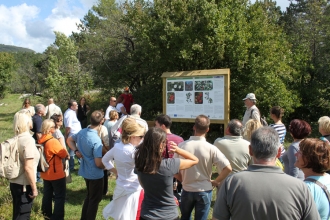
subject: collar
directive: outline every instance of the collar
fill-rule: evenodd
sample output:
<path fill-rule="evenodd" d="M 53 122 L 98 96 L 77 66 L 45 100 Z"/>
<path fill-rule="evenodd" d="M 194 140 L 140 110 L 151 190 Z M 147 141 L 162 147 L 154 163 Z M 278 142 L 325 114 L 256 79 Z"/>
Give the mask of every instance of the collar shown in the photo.
<path fill-rule="evenodd" d="M 87 126 L 88 132 L 93 132 L 97 133 L 97 130 L 96 130 L 92 128 L 88 127 Z"/>
<path fill-rule="evenodd" d="M 257 164 L 252 164 L 254 165 L 250 165 L 247 170 L 249 171 L 256 172 L 273 173 L 284 174 L 284 173 L 281 168 L 277 167 L 278 166 L 273 166 Z"/>
<path fill-rule="evenodd" d="M 31 136 L 29 131 L 24 131 L 26 132 L 23 132 L 17 135 L 19 137 L 23 136 L 27 136 L 27 135 Z"/>
<path fill-rule="evenodd" d="M 240 136 L 236 136 L 226 135 L 222 138 L 226 139 L 235 140 L 241 139 L 244 137 Z"/>
<path fill-rule="evenodd" d="M 206 141 L 206 138 L 202 136 L 190 136 L 189 140 L 197 140 Z"/>

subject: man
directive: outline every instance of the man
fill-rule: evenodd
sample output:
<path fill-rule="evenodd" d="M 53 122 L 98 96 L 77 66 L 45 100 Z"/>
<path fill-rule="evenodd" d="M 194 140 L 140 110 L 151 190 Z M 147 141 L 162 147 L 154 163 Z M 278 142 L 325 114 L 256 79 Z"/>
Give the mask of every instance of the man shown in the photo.
<path fill-rule="evenodd" d="M 224 154 L 231 164 L 232 170 L 231 174 L 239 172 L 248 168 L 248 165 L 252 165 L 252 159 L 249 153 L 249 142 L 243 139 L 242 135 L 243 129 L 243 125 L 238 119 L 234 119 L 229 122 L 227 127 L 225 131 L 225 135 L 223 138 L 219 138 L 215 140 L 214 145 Z"/>
<path fill-rule="evenodd" d="M 121 127 L 122 123 L 127 117 L 131 117 L 135 119 L 137 123 L 138 123 L 142 126 L 145 127 L 145 131 L 148 131 L 148 126 L 147 122 L 143 119 L 141 118 L 142 108 L 140 105 L 136 104 L 133 104 L 130 109 L 131 115 L 127 115 L 122 117 L 113 125 L 109 134 L 109 148 L 111 149 L 114 145 L 115 141 L 118 141 L 119 138 L 121 133 Z"/>
<path fill-rule="evenodd" d="M 161 128 L 161 129 L 165 131 L 167 135 L 166 142 L 166 146 L 162 155 L 165 158 L 171 158 L 173 157 L 173 153 L 169 153 L 170 148 L 167 148 L 170 146 L 168 142 L 173 142 L 177 144 L 178 145 L 185 140 L 181 137 L 177 135 L 176 135 L 171 132 L 170 128 L 172 124 L 171 118 L 168 115 L 162 114 L 155 119 L 155 127 Z M 181 192 L 182 186 L 181 182 L 174 178 L 173 183 L 173 192 L 180 203 L 181 201 Z"/>
<path fill-rule="evenodd" d="M 46 108 L 46 118 L 49 119 L 52 115 L 56 113 L 58 115 L 62 115 L 62 112 L 59 106 L 55 105 L 54 102 L 53 98 L 49 98 L 51 99 L 48 99 L 48 106 Z"/>
<path fill-rule="evenodd" d="M 102 141 L 98 135 L 97 130 L 100 124 L 103 119 L 103 114 L 99 111 L 94 111 L 91 115 L 91 125 L 87 128 L 80 131 L 76 134 L 74 134 L 67 139 L 67 144 L 77 157 L 82 158 L 78 174 L 84 178 L 85 180 L 87 191 L 87 195 L 84 201 L 83 208 L 82 206 L 81 220 L 92 220 L 96 218 L 99 203 L 102 198 L 103 181 L 104 171 L 103 173 L 104 166 L 102 163 Z"/>
<path fill-rule="evenodd" d="M 37 104 L 35 107 L 35 115 L 33 116 L 32 117 L 33 126 L 31 130 L 33 132 L 34 132 L 33 137 L 35 140 L 37 144 L 38 142 L 42 135 L 41 131 L 42 121 L 42 116 L 45 116 L 45 106 L 42 104 Z"/>
<path fill-rule="evenodd" d="M 108 108 L 106 109 L 105 116 L 104 118 L 109 120 L 110 118 L 109 119 L 109 114 L 111 110 L 116 110 L 117 112 L 116 107 L 116 98 L 114 97 L 110 97 L 109 104 Z"/>
<path fill-rule="evenodd" d="M 66 140 L 71 136 L 78 133 L 81 129 L 81 125 L 77 117 L 76 110 L 77 112 L 78 106 L 76 101 L 71 99 L 68 103 L 68 108 L 65 112 L 64 115 L 65 135 L 65 140 Z M 74 169 L 74 150 L 73 152 L 70 148 L 69 150 L 70 158 L 69 163 L 69 167 L 70 171 L 73 171 Z"/>
<path fill-rule="evenodd" d="M 128 114 L 131 114 L 130 110 L 132 105 L 134 102 L 132 94 L 128 91 L 130 91 L 129 88 L 130 87 L 125 87 L 124 89 L 124 93 L 120 95 L 122 97 L 123 101 L 124 102 L 122 102 Z"/>
<path fill-rule="evenodd" d="M 155 120 L 155 127 L 161 128 L 161 129 L 165 131 L 167 135 L 167 139 L 166 148 L 163 153 L 163 157 L 166 158 L 172 158 L 174 154 L 170 154 L 167 152 L 171 149 L 167 149 L 167 146 L 169 146 L 168 142 L 172 142 L 171 141 L 177 144 L 178 145 L 185 140 L 181 137 L 172 133 L 170 129 L 172 123 L 171 119 L 168 115 L 162 114 L 158 116 L 157 117 Z"/>
<path fill-rule="evenodd" d="M 32 116 L 32 127 L 31 131 L 33 132 L 33 138 L 34 138 L 36 143 L 38 143 L 38 141 L 41 137 L 42 135 L 41 131 L 42 127 L 42 116 L 45 116 L 45 106 L 42 104 L 37 104 L 35 107 L 35 114 L 36 115 Z M 37 174 L 36 178 L 38 183 L 42 183 L 42 179 L 40 177 L 40 172 L 37 172 Z"/>
<path fill-rule="evenodd" d="M 205 220 L 207 219 L 211 203 L 213 186 L 214 187 L 218 186 L 227 176 L 232 170 L 230 163 L 222 153 L 213 145 L 206 141 L 205 136 L 209 129 L 210 121 L 208 117 L 204 115 L 200 115 L 195 118 L 195 123 L 193 127 L 194 135 L 188 140 L 179 144 L 179 147 L 193 154 L 200 159 L 199 160 L 198 164 L 186 170 L 180 170 L 178 178 L 180 181 L 180 174 L 182 177 L 182 181 L 183 188 L 181 196 L 181 202 L 180 206 L 182 215 L 180 220 L 186 220 L 190 219 L 192 210 L 195 208 L 195 219 L 201 220 Z M 216 166 L 219 174 L 215 180 L 211 180 L 212 172 L 212 167 L 213 163 Z M 176 154 L 174 157 L 178 157 Z"/>
<path fill-rule="evenodd" d="M 254 164 L 249 166 L 247 170 L 228 176 L 222 185 L 213 209 L 213 220 L 220 219 L 243 220 L 264 219 L 306 219 L 315 220 L 320 219 L 319 215 L 312 197 L 307 187 L 303 181 L 285 174 L 280 168 L 275 166 L 276 159 L 281 153 L 279 137 L 277 133 L 273 128 L 265 126 L 258 129 L 252 134 L 251 143 L 249 147 L 250 154 L 253 158 Z"/>
<path fill-rule="evenodd" d="M 256 98 L 254 93 L 250 93 L 246 95 L 246 96 L 243 100 L 246 107 L 246 110 L 242 121 L 243 125 L 244 126 L 246 122 L 250 119 L 255 119 L 259 121 L 260 121 L 260 114 L 259 110 L 256 106 Z"/>

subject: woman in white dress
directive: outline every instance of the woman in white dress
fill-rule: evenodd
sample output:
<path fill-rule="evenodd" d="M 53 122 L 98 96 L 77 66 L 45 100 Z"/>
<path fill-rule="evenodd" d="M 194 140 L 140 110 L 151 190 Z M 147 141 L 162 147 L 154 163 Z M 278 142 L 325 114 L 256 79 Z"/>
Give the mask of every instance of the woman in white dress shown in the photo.
<path fill-rule="evenodd" d="M 114 191 L 113 200 L 104 208 L 103 213 L 104 218 L 107 219 L 111 217 L 117 220 L 132 220 L 136 219 L 139 208 L 139 202 L 140 196 L 143 196 L 142 188 L 139 183 L 137 175 L 134 173 L 135 163 L 134 159 L 136 148 L 142 141 L 145 133 L 145 128 L 137 123 L 135 119 L 131 118 L 124 119 L 122 126 L 122 133 L 121 142 L 115 144 L 115 145 L 111 150 L 106 153 L 102 159 L 103 164 L 107 169 L 116 174 L 117 173 L 116 187 Z M 114 167 L 113 160 L 116 162 L 116 170 Z"/>

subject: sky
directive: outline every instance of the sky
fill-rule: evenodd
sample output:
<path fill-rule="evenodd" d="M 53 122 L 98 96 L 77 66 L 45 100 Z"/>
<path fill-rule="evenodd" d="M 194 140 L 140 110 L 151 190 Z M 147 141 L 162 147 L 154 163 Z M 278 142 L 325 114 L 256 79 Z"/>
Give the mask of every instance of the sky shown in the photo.
<path fill-rule="evenodd" d="M 54 31 L 59 31 L 69 36 L 73 32 L 78 32 L 77 25 L 88 11 L 98 0 L 0 0 L 0 44 L 11 45 L 28 48 L 40 53 L 44 52 L 45 49 L 54 42 L 55 38 Z M 281 6 L 281 10 L 284 11 L 289 4 L 289 0 L 277 0 L 277 5 Z M 252 4 L 256 0 L 251 0 Z"/>

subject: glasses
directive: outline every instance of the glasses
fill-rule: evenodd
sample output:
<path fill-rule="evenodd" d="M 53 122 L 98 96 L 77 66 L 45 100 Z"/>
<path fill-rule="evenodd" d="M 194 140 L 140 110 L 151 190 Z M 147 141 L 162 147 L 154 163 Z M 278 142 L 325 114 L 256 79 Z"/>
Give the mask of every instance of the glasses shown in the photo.
<path fill-rule="evenodd" d="M 142 139 L 145 137 L 143 136 L 137 136 L 140 137 Z"/>

